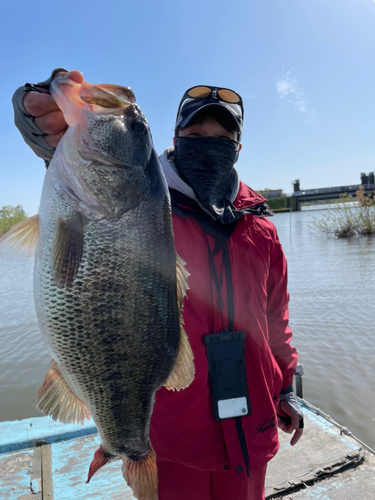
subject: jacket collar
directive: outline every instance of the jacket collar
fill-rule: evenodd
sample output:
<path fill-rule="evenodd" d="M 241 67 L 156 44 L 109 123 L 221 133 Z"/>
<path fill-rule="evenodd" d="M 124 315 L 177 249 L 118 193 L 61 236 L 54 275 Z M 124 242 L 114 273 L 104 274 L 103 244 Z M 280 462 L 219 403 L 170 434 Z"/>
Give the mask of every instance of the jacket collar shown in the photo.
<path fill-rule="evenodd" d="M 241 181 L 240 180 L 238 193 L 235 200 L 233 202 L 237 209 L 241 210 L 256 206 L 263 203 L 266 203 L 266 199 L 264 197 L 257 193 L 248 186 Z"/>

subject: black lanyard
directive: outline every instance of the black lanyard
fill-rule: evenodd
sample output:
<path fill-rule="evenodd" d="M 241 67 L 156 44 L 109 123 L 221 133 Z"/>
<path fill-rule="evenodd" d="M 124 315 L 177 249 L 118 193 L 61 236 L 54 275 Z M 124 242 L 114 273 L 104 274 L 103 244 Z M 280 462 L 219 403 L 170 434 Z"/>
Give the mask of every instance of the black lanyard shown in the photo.
<path fill-rule="evenodd" d="M 197 221 L 203 230 L 206 236 L 210 268 L 217 293 L 219 307 L 222 312 L 223 308 L 223 302 L 221 294 L 221 285 L 214 261 L 214 256 L 222 249 L 222 261 L 225 272 L 227 292 L 228 324 L 228 332 L 233 331 L 234 319 L 234 305 L 233 288 L 231 268 L 229 253 L 227 243 L 235 228 L 237 221 L 224 225 L 214 222 L 209 216 L 202 212 L 194 201 L 182 194 L 174 190 L 171 190 L 172 200 L 172 212 L 177 215 L 184 218 L 191 217 Z M 207 238 L 207 234 L 215 240 L 215 246 L 212 252 Z M 189 209 L 178 205 L 177 201 L 190 207 Z"/>
<path fill-rule="evenodd" d="M 172 199 L 172 212 L 177 215 L 184 218 L 188 217 L 192 217 L 197 221 L 204 231 L 206 238 L 208 250 L 210 267 L 217 292 L 220 310 L 223 311 L 223 304 L 221 294 L 221 285 L 214 262 L 214 256 L 218 251 L 222 250 L 223 254 L 222 260 L 225 271 L 227 290 L 228 324 L 228 331 L 232 333 L 234 322 L 234 306 L 233 289 L 231 267 L 229 253 L 227 243 L 235 228 L 237 221 L 224 225 L 216 223 L 199 209 L 198 205 L 192 200 L 184 195 L 174 190 L 170 190 Z M 248 478 L 250 475 L 250 470 L 249 455 L 247 447 L 246 440 L 242 425 L 242 417 L 236 417 L 236 426 L 243 455 L 246 466 L 246 471 Z M 213 252 L 211 249 L 206 235 L 213 237 L 216 242 Z M 177 202 L 181 203 L 192 208 L 192 210 L 178 205 Z M 258 210 L 257 206 L 254 210 Z M 263 214 L 257 214 L 263 216 Z"/>

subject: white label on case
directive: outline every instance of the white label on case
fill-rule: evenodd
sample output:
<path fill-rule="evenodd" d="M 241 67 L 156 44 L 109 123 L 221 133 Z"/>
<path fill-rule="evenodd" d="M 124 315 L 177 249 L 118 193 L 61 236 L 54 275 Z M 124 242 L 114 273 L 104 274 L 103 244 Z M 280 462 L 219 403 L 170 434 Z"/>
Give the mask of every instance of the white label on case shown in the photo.
<path fill-rule="evenodd" d="M 218 400 L 218 414 L 221 419 L 230 418 L 240 416 L 246 416 L 248 413 L 248 409 L 246 397 L 239 397 L 241 398 L 236 398 L 224 400 Z"/>

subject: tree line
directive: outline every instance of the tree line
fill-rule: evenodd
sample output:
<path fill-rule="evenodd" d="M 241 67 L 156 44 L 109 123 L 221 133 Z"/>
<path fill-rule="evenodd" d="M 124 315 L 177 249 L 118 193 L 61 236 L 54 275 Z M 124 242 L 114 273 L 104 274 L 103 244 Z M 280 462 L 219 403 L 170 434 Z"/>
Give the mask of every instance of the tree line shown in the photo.
<path fill-rule="evenodd" d="M 0 238 L 4 234 L 15 224 L 26 218 L 27 216 L 22 206 L 19 205 L 15 207 L 9 206 L 3 206 L 0 210 Z"/>

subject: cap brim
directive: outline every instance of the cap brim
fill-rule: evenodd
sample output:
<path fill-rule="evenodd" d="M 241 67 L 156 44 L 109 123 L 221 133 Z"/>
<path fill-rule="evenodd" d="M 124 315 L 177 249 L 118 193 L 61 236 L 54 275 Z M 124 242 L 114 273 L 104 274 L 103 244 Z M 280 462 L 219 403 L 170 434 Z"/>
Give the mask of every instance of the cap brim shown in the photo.
<path fill-rule="evenodd" d="M 215 109 L 216 116 L 222 115 L 226 119 L 228 124 L 228 120 L 234 130 L 240 133 L 241 131 L 241 126 L 239 122 L 235 117 L 232 111 L 229 110 L 224 103 L 208 103 L 191 112 L 189 115 L 182 119 L 182 121 L 176 125 L 182 128 L 186 127 L 195 116 L 203 111 L 209 108 Z"/>

